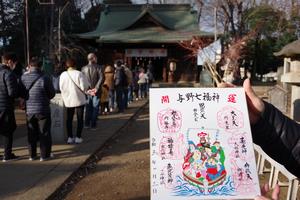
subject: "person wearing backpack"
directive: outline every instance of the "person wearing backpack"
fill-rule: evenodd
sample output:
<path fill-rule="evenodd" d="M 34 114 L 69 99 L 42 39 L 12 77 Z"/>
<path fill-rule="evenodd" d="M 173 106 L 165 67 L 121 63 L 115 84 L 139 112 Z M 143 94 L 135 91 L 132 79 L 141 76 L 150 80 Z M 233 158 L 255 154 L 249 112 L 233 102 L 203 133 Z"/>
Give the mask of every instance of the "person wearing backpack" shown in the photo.
<path fill-rule="evenodd" d="M 127 79 L 124 67 L 122 64 L 122 61 L 118 60 L 116 64 L 115 76 L 114 78 L 116 94 L 116 98 L 118 110 L 118 113 L 123 113 L 125 108 L 125 94 L 126 96 L 125 91 L 128 85 L 127 83 Z"/>
<path fill-rule="evenodd" d="M 41 66 L 39 65 L 39 61 L 37 57 L 33 57 L 30 61 L 29 66 L 29 72 L 22 75 L 20 84 L 21 92 L 21 97 L 25 99 L 25 105 L 28 135 L 29 160 L 33 160 L 37 159 L 37 142 L 40 141 L 40 161 L 44 161 L 50 159 L 51 157 L 52 140 L 51 137 L 51 120 L 50 101 L 55 95 L 55 91 L 52 83 L 51 78 L 44 74 L 41 70 Z"/>
<path fill-rule="evenodd" d="M 2 135 L 4 139 L 4 149 L 3 162 L 14 160 L 20 158 L 13 153 L 12 152 L 13 137 L 13 133 L 16 128 L 16 123 L 14 111 L 14 100 L 18 95 L 18 90 L 17 79 L 14 73 L 9 69 L 8 62 L 13 58 L 8 54 L 3 55 L 3 64 L 0 63 L 0 131 L 0 135 Z"/>

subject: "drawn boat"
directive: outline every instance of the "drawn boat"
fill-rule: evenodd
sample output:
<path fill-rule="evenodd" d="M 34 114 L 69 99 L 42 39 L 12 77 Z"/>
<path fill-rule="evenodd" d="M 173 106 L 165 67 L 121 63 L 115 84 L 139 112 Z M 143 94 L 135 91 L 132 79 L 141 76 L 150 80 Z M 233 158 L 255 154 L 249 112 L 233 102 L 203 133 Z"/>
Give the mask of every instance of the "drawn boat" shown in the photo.
<path fill-rule="evenodd" d="M 184 179 L 192 185 L 198 187 L 201 192 L 205 192 L 204 191 L 206 186 L 207 188 L 209 193 L 210 192 L 216 187 L 220 185 L 225 181 L 226 177 L 226 171 L 224 171 L 224 173 L 215 179 L 213 180 L 207 181 L 207 186 L 204 185 L 206 184 L 203 181 L 203 180 L 195 178 L 189 175 L 185 172 L 183 170 L 183 175 Z"/>

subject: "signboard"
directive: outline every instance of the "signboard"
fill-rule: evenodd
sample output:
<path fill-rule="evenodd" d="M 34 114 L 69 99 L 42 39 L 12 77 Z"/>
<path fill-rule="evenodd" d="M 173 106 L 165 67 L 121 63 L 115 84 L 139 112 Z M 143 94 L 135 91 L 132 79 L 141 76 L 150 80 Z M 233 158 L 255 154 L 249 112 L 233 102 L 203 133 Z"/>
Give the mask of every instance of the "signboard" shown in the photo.
<path fill-rule="evenodd" d="M 216 199 L 251 199 L 260 194 L 260 190 L 256 167 L 255 158 L 248 115 L 246 100 L 243 88 L 150 88 L 150 142 L 151 164 L 151 200 L 183 200 Z"/>
<path fill-rule="evenodd" d="M 166 57 L 167 55 L 167 49 L 160 48 L 158 49 L 126 49 L 125 52 L 125 57 Z"/>
<path fill-rule="evenodd" d="M 50 100 L 51 118 L 51 131 L 52 141 L 55 142 L 64 142 L 65 136 L 65 119 L 66 119 L 65 115 L 64 111 L 65 112 L 63 100 L 61 96 L 61 94 L 56 94 L 54 98 Z"/>

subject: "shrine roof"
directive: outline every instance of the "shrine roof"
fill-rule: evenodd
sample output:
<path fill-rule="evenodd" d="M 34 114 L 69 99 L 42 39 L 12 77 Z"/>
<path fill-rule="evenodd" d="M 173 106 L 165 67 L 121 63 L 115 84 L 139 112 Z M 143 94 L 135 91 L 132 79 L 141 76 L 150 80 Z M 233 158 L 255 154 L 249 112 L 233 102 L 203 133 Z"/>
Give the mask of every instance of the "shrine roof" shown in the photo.
<path fill-rule="evenodd" d="M 204 37 L 214 35 L 211 33 L 200 31 L 197 20 L 197 13 L 191 9 L 191 6 L 187 4 L 155 4 L 151 5 L 145 4 L 147 5 L 107 5 L 103 7 L 98 26 L 95 31 L 79 34 L 77 34 L 77 37 L 85 39 L 94 39 L 98 42 L 108 43 L 121 42 L 127 43 L 134 42 L 176 42 L 184 40 L 190 40 L 194 36 L 200 36 Z"/>

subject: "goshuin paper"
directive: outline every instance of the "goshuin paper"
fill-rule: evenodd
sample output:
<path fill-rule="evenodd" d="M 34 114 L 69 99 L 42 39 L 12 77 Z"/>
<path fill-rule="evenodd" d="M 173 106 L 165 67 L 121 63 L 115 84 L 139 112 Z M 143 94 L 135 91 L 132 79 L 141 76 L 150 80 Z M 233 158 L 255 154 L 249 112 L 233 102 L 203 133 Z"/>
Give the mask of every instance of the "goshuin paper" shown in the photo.
<path fill-rule="evenodd" d="M 260 188 L 256 170 L 256 166 L 245 94 L 243 88 L 168 88 L 156 89 L 150 89 L 150 136 L 151 170 L 151 200 L 181 200 L 216 199 L 251 199 L 260 194 Z"/>

